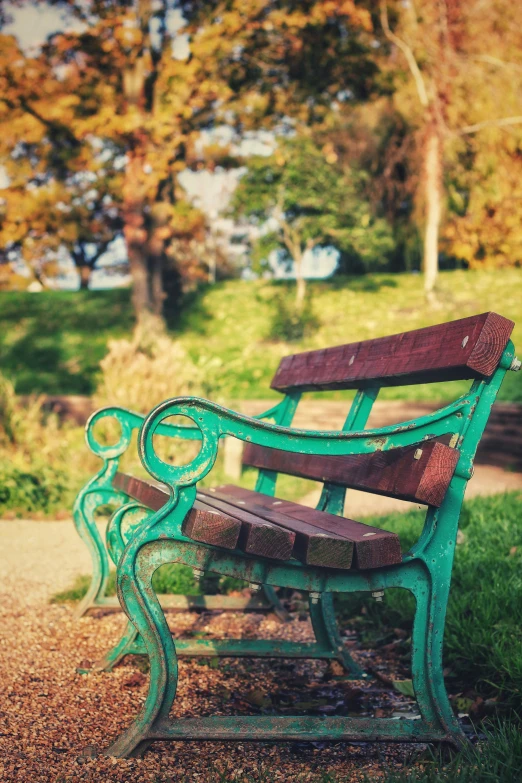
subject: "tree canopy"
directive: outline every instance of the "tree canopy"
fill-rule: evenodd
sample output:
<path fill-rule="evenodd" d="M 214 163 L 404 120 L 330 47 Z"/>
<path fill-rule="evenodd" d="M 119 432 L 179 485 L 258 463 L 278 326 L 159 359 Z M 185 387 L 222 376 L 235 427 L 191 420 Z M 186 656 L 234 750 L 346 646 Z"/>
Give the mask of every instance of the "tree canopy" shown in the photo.
<path fill-rule="evenodd" d="M 0 206 L 0 249 L 3 254 L 20 253 L 37 275 L 51 274 L 58 250 L 66 247 L 87 283 L 93 265 L 118 234 L 125 237 L 136 312 L 162 313 L 166 287 L 174 290 L 204 276 L 209 224 L 204 214 L 190 202 L 180 183 L 181 171 L 241 166 L 245 163 L 231 147 L 213 142 L 213 131 L 225 124 L 237 140 L 253 130 L 268 130 L 281 140 L 271 161 L 251 160 L 241 188 L 256 182 L 267 213 L 278 209 L 306 242 L 331 242 L 366 267 L 393 256 L 393 264 L 424 231 L 424 260 L 428 289 L 434 285 L 440 251 L 469 265 L 522 263 L 521 213 L 518 195 L 522 154 L 522 26 L 515 24 L 515 5 L 508 0 L 491 1 L 427 0 L 405 5 L 393 0 L 73 0 L 53 0 L 48 4 L 64 9 L 66 23 L 37 50 L 23 51 L 14 35 L 0 34 L 0 159 L 8 180 Z M 263 179 L 270 168 L 286 198 L 269 206 Z M 30 7 L 30 0 L 17 0 L 0 8 L 0 23 L 6 20 L 11 6 Z M 319 181 L 328 186 L 330 198 L 321 198 Z M 389 227 L 393 233 L 395 254 L 389 253 Z M 355 226 L 368 221 L 358 239 Z M 267 233 L 261 242 L 277 241 Z"/>
<path fill-rule="evenodd" d="M 369 10 L 348 0 L 340 3 L 329 0 L 302 3 L 231 0 L 226 3 L 155 0 L 74 2 L 57 0 L 52 4 L 64 6 L 77 23 L 51 36 L 37 54 L 23 53 L 13 36 L 0 36 L 0 154 L 10 180 L 4 200 L 0 237 L 3 247 L 20 246 L 26 259 L 40 264 L 49 250 L 64 242 L 80 261 L 85 240 L 102 249 L 117 229 L 124 233 L 134 285 L 135 310 L 162 313 L 164 270 L 180 239 L 204 230 L 202 214 L 187 203 L 177 178 L 182 169 L 205 166 L 205 155 L 197 145 L 202 131 L 227 122 L 239 132 L 246 128 L 269 127 L 293 117 L 310 122 L 327 112 L 333 93 L 348 89 L 355 94 L 369 94 L 375 69 L 363 38 L 372 29 Z M 191 48 L 180 55 L 175 46 L 187 35 Z M 172 21 L 176 11 L 182 13 L 179 29 Z M 190 277 L 194 270 L 177 270 Z"/>
<path fill-rule="evenodd" d="M 332 245 L 362 269 L 386 267 L 387 255 L 392 250 L 392 233 L 385 219 L 374 214 L 365 192 L 368 175 L 363 169 L 340 165 L 335 147 L 330 141 L 320 147 L 310 135 L 285 139 L 271 157 L 252 157 L 234 195 L 233 209 L 236 216 L 243 216 L 258 229 L 254 244 L 254 256 L 265 259 L 271 250 L 283 249 L 293 260 L 297 282 L 297 303 L 302 304 L 305 286 L 302 270 L 304 253 L 318 246 Z"/>

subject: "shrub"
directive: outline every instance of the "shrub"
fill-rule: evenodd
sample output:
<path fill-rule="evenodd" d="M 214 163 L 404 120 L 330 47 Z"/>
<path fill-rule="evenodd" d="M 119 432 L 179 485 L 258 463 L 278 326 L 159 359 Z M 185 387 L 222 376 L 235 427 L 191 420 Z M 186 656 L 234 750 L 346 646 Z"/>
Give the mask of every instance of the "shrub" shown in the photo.
<path fill-rule="evenodd" d="M 101 378 L 94 399 L 96 406 L 111 405 L 119 405 L 146 414 L 157 404 L 171 397 L 182 395 L 202 394 L 204 382 L 202 370 L 196 366 L 179 342 L 168 337 L 164 328 L 151 316 L 141 320 L 131 339 L 109 340 L 107 356 L 100 362 Z"/>
<path fill-rule="evenodd" d="M 0 374 L 0 514 L 8 510 L 21 514 L 39 512 L 47 514 L 65 508 L 71 508 L 74 494 L 88 474 L 83 473 L 91 468 L 91 460 L 74 461 L 70 457 L 71 448 L 76 447 L 81 437 L 80 428 L 61 428 L 55 415 L 45 415 L 42 409 L 41 399 L 35 398 L 22 405 L 16 396 L 11 382 Z"/>
<path fill-rule="evenodd" d="M 27 513 L 41 512 L 48 514 L 59 509 L 72 506 L 74 495 L 74 489 L 66 471 L 44 464 L 24 470 L 20 469 L 8 462 L 0 461 L 0 514 L 6 510 L 14 511 L 21 515 Z"/>

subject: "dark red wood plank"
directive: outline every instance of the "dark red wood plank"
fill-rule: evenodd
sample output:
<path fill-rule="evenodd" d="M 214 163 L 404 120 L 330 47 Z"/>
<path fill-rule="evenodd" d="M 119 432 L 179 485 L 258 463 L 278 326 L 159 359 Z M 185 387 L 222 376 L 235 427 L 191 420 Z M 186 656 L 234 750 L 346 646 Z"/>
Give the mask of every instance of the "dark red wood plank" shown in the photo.
<path fill-rule="evenodd" d="M 220 513 L 196 500 L 192 508 L 187 515 L 182 525 L 182 533 L 192 539 L 200 542 L 228 549 L 236 549 L 241 529 L 241 522 L 237 519 L 226 514 Z M 156 482 L 140 479 L 127 474 L 117 473 L 113 481 L 113 486 L 154 511 L 158 510 L 163 507 L 170 497 L 168 490 L 162 485 Z"/>
<path fill-rule="evenodd" d="M 491 376 L 499 361 L 514 326 L 513 322 L 493 312 L 489 312 L 447 323 L 381 338 L 287 356 L 282 359 L 271 385 L 274 389 L 284 392 L 294 389 L 302 390 L 353 389 L 372 385 L 389 386 L 485 377 Z"/>
<path fill-rule="evenodd" d="M 273 524 L 264 519 L 261 519 L 243 508 L 239 508 L 226 503 L 204 490 L 198 493 L 198 499 L 207 506 L 237 519 L 241 522 L 241 530 L 238 542 L 238 548 L 249 554 L 280 560 L 288 560 L 292 555 L 296 533 Z"/>
<path fill-rule="evenodd" d="M 248 443 L 244 447 L 243 464 L 250 466 L 366 491 L 406 500 L 437 506 L 441 505 L 459 459 L 459 452 L 437 441 L 424 441 L 417 445 L 364 455 L 326 456 L 296 454 Z"/>
<path fill-rule="evenodd" d="M 252 491 L 229 485 L 216 488 L 216 493 L 223 497 L 236 498 L 245 502 L 249 508 L 263 506 L 272 511 L 276 509 L 286 515 L 300 520 L 331 534 L 342 535 L 354 542 L 355 549 L 354 558 L 354 568 L 365 569 L 375 568 L 400 563 L 402 559 L 399 539 L 396 534 L 362 523 L 299 505 L 290 501 L 283 500 Z"/>
<path fill-rule="evenodd" d="M 225 493 L 212 489 L 207 492 L 218 499 L 237 507 L 242 508 L 259 518 L 280 526 L 295 533 L 294 556 L 306 564 L 317 566 L 341 569 L 349 569 L 352 563 L 353 555 L 353 541 L 346 536 L 335 532 L 328 532 L 324 528 L 313 525 L 302 519 L 282 513 L 278 510 L 258 504 L 249 497 L 248 502 L 237 496 Z"/>

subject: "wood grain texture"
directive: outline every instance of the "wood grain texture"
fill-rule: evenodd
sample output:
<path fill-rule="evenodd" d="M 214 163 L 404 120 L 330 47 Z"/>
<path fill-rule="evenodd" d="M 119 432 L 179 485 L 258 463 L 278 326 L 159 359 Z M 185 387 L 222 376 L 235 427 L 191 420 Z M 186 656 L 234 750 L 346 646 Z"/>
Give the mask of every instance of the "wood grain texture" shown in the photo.
<path fill-rule="evenodd" d="M 241 529 L 241 522 L 237 519 L 226 514 L 220 513 L 208 506 L 196 500 L 193 507 L 186 516 L 182 526 L 183 534 L 196 541 L 228 549 L 236 549 Z M 167 488 L 157 482 L 140 479 L 127 474 L 117 473 L 113 481 L 113 486 L 122 491 L 151 510 L 156 511 L 163 507 L 170 497 Z"/>
<path fill-rule="evenodd" d="M 441 505 L 459 459 L 459 452 L 439 442 L 433 441 L 424 441 L 417 445 L 364 455 L 334 456 L 301 455 L 248 443 L 244 447 L 243 461 L 245 465 L 329 483 L 397 498 L 437 506 Z"/>
<path fill-rule="evenodd" d="M 213 497 L 237 507 L 244 509 L 258 518 L 270 522 L 294 533 L 295 537 L 293 555 L 306 565 L 310 565 L 340 569 L 348 569 L 352 566 L 353 554 L 353 542 L 344 535 L 339 533 L 326 531 L 323 527 L 318 527 L 298 517 L 294 517 L 266 505 L 261 505 L 256 502 L 257 493 L 251 493 L 246 500 L 236 494 L 231 494 L 216 490 L 212 490 Z"/>
<path fill-rule="evenodd" d="M 490 377 L 497 365 L 514 326 L 513 322 L 493 312 L 489 312 L 451 322 L 386 337 L 287 356 L 282 359 L 271 384 L 272 388 L 282 392 L 298 389 L 302 391 L 336 389 L 354 389 L 372 385 L 387 386 Z"/>
<path fill-rule="evenodd" d="M 241 530 L 238 542 L 238 548 L 246 553 L 283 561 L 291 558 L 294 545 L 295 535 L 292 531 L 284 529 L 256 516 L 245 509 L 223 502 L 207 491 L 198 492 L 198 499 L 207 506 L 237 519 L 241 522 Z"/>
<path fill-rule="evenodd" d="M 231 485 L 226 485 L 215 489 L 220 496 L 243 500 L 250 508 L 263 506 L 268 509 L 275 510 L 330 534 L 343 536 L 354 543 L 354 553 L 353 568 L 370 569 L 400 563 L 402 559 L 399 539 L 397 535 L 369 525 L 306 507 L 297 504 Z"/>

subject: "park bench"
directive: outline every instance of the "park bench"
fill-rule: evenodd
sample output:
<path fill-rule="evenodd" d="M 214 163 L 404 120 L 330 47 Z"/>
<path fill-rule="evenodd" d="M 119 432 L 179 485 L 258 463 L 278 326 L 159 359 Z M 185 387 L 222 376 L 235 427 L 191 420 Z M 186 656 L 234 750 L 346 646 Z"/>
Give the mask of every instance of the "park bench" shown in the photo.
<path fill-rule="evenodd" d="M 447 699 L 442 672 L 442 648 L 444 624 L 460 510 L 467 482 L 472 477 L 475 452 L 506 371 L 520 368 L 509 339 L 514 323 L 492 312 L 403 334 L 284 357 L 271 384 L 285 397 L 269 414 L 277 423 L 246 417 L 203 399 L 182 396 L 157 405 L 139 428 L 138 450 L 151 481 L 119 473 L 110 460 L 126 446 L 130 430 L 121 418 L 123 435 L 107 459 L 105 479 L 127 501 L 111 518 L 107 532 L 109 549 L 117 567 L 118 596 L 130 622 L 126 634 L 112 653 L 113 662 L 124 652 L 147 652 L 150 663 L 150 690 L 136 720 L 105 752 L 121 758 L 141 753 L 154 740 L 330 740 L 439 741 L 461 746 L 465 738 Z M 381 599 L 388 588 L 405 588 L 416 598 L 412 640 L 412 680 L 420 714 L 419 720 L 396 720 L 389 718 L 253 716 L 182 719 L 168 717 L 176 694 L 177 654 L 249 655 L 339 658 L 355 677 L 363 675 L 342 646 L 333 615 L 332 594 L 366 591 Z M 316 643 L 308 644 L 263 640 L 174 640 L 152 585 L 153 572 L 166 563 L 184 563 L 200 573 L 212 572 L 245 580 L 251 584 L 307 591 Z M 402 557 L 396 535 L 342 517 L 346 486 L 426 504 L 426 521 L 417 543 Z M 380 387 L 471 379 L 470 390 L 450 404 L 419 419 L 377 429 L 363 429 Z M 343 431 L 333 432 L 292 429 L 289 425 L 302 393 L 331 389 L 357 389 Z M 245 443 L 244 462 L 260 469 L 255 492 L 230 485 L 203 491 L 196 486 L 213 467 L 221 437 L 235 437 Z M 188 416 L 200 431 L 201 451 L 185 466 L 165 464 L 155 451 L 153 439 L 174 415 Z M 274 497 L 277 475 L 282 472 L 323 481 L 321 498 L 316 510 Z M 125 515 L 145 508 L 145 517 L 124 528 Z M 91 422 L 110 414 L 100 410 Z"/>

